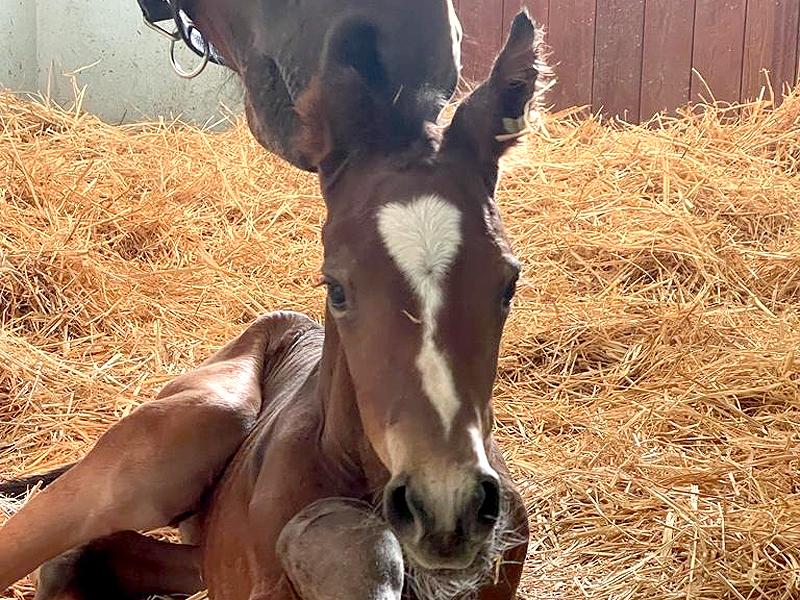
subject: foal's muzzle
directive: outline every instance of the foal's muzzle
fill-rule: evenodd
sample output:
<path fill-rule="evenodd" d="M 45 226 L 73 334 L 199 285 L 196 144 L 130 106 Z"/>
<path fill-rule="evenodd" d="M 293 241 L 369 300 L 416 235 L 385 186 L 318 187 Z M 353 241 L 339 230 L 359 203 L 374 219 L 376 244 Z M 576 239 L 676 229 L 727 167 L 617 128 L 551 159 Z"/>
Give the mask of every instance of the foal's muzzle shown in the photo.
<path fill-rule="evenodd" d="M 494 529 L 499 517 L 501 508 L 500 481 L 494 472 L 465 473 L 458 486 L 449 486 L 445 483 L 453 479 L 443 474 L 435 483 L 425 484 L 423 479 L 406 474 L 393 478 L 385 488 L 383 502 L 384 515 L 412 560 L 425 569 L 461 569 L 470 566 Z"/>

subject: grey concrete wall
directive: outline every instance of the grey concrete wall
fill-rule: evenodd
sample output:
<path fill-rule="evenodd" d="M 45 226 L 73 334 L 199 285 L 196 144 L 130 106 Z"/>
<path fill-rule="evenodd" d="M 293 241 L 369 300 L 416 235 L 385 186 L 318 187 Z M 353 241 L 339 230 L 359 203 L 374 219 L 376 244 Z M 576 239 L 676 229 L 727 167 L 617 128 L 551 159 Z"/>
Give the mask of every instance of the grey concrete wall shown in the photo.
<path fill-rule="evenodd" d="M 136 0 L 0 0 L 0 85 L 16 91 L 48 93 L 59 102 L 69 102 L 73 97 L 72 73 L 78 85 L 87 87 L 84 108 L 111 122 L 126 122 L 181 116 L 187 120 L 200 123 L 219 118 L 221 103 L 236 111 L 241 110 L 241 93 L 237 80 L 225 69 L 212 64 L 196 79 L 187 81 L 175 75 L 169 63 L 168 42 L 143 24 Z M 183 47 L 178 55 L 191 66 L 199 59 Z"/>
<path fill-rule="evenodd" d="M 8 81 L 20 89 L 35 89 L 37 81 L 36 1 L 32 0 L 0 0 L 0 82 Z"/>

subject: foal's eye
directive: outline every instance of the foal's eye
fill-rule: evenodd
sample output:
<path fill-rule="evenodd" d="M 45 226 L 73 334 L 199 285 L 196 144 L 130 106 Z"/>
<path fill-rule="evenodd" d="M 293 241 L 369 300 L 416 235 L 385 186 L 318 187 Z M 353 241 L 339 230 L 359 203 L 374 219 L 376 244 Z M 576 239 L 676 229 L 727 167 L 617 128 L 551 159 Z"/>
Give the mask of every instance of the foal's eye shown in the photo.
<path fill-rule="evenodd" d="M 332 308 L 339 311 L 345 310 L 347 305 L 347 301 L 345 292 L 343 286 L 335 281 L 329 280 L 324 283 L 327 286 L 328 298 L 329 303 Z"/>
<path fill-rule="evenodd" d="M 507 285 L 504 291 L 502 300 L 503 308 L 507 310 L 510 309 L 510 306 L 516 292 L 517 280 L 519 279 L 515 276 Z"/>

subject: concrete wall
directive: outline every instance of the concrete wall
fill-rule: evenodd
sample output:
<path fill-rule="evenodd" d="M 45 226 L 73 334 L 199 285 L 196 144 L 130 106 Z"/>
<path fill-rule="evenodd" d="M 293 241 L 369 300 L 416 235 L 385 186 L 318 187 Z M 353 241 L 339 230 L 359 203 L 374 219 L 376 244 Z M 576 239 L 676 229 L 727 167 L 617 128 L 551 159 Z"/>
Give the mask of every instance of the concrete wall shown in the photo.
<path fill-rule="evenodd" d="M 0 86 L 16 91 L 48 93 L 60 102 L 68 102 L 74 97 L 72 79 L 65 74 L 75 73 L 77 84 L 87 87 L 84 108 L 111 122 L 127 122 L 177 116 L 199 123 L 217 119 L 221 103 L 235 111 L 241 110 L 241 94 L 237 80 L 225 69 L 212 64 L 196 79 L 187 81 L 175 75 L 169 63 L 168 42 L 143 24 L 136 0 L 0 0 Z M 181 48 L 179 55 L 188 65 L 194 65 L 198 59 L 187 49 Z"/>
<path fill-rule="evenodd" d="M 21 89 L 32 89 L 36 87 L 37 69 L 36 30 L 36 15 L 35 4 L 34 0 L 0 0 L 0 82 L 9 82 Z"/>

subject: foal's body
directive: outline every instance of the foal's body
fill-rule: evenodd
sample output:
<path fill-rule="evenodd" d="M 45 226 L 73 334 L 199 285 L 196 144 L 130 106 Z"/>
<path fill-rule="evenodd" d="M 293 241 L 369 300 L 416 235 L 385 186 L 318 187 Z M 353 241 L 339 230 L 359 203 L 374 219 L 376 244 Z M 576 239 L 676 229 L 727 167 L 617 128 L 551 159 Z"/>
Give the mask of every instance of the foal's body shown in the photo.
<path fill-rule="evenodd" d="M 318 171 L 327 210 L 322 271 L 329 295 L 324 330 L 299 314 L 277 313 L 262 318 L 196 370 L 171 382 L 159 395 L 114 426 L 83 459 L 24 505 L 0 530 L 0 590 L 62 553 L 41 571 L 38 600 L 94 600 L 107 597 L 138 598 L 154 593 L 193 592 L 206 584 L 216 600 L 289 600 L 303 588 L 302 600 L 329 600 L 325 581 L 315 581 L 314 560 L 294 562 L 309 568 L 293 573 L 279 547 L 298 550 L 283 534 L 298 531 L 307 554 L 320 553 L 320 565 L 342 546 L 360 545 L 359 560 L 328 564 L 326 577 L 338 576 L 347 600 L 396 600 L 400 586 L 356 585 L 378 564 L 377 575 L 409 570 L 414 589 L 441 591 L 435 598 L 458 598 L 470 592 L 492 600 L 511 600 L 518 584 L 527 545 L 527 517 L 493 442 L 491 397 L 501 337 L 519 274 L 494 201 L 499 160 L 518 136 L 537 84 L 536 30 L 526 13 L 518 15 L 488 79 L 462 102 L 446 130 L 431 126 L 453 85 L 458 62 L 454 51 L 444 60 L 437 48 L 454 47 L 451 1 L 394 0 L 345 3 L 356 12 L 337 13 L 309 52 L 322 57 L 290 111 L 292 124 L 285 136 L 267 96 L 270 57 L 264 22 L 272 0 L 194 0 L 187 5 L 195 21 L 241 77 L 246 87 L 251 128 L 268 148 L 277 139 L 287 158 Z M 337 497 L 366 501 L 381 518 L 368 537 L 342 540 L 335 525 L 354 521 L 347 502 L 329 529 L 291 527 L 313 501 Z M 422 31 L 432 26 L 429 38 L 409 30 L 410 47 L 385 18 L 404 8 L 404 23 L 411 22 L 412 5 L 419 7 Z M 133 532 L 180 523 L 187 545 L 162 544 Z M 426 66 L 418 78 L 411 72 L 416 59 Z M 306 534 L 324 540 L 310 546 Z"/>
<path fill-rule="evenodd" d="M 263 316 L 200 367 L 168 384 L 154 401 L 144 405 L 108 432 L 90 454 L 28 504 L 26 524 L 36 519 L 36 511 L 59 504 L 60 539 L 51 531 L 33 532 L 6 528 L 0 538 L 0 574 L 8 573 L 10 558 L 31 558 L 24 551 L 47 539 L 46 553 L 54 554 L 91 541 L 90 551 L 79 549 L 89 560 L 55 560 L 43 570 L 38 600 L 101 600 L 113 592 L 121 599 L 160 593 L 191 593 L 207 585 L 211 597 L 220 600 L 256 599 L 287 600 L 297 597 L 276 553 L 275 539 L 299 508 L 328 497 L 360 498 L 372 504 L 387 478 L 387 471 L 373 458 L 350 412 L 355 409 L 354 399 L 343 392 L 335 403 L 323 398 L 319 391 L 342 385 L 338 351 L 321 363 L 325 335 L 321 326 L 299 313 L 281 312 Z M 519 579 L 526 548 L 527 522 L 523 504 L 505 476 L 505 467 L 498 451 L 490 452 L 491 465 L 503 476 L 509 517 L 505 525 L 515 542 L 506 551 L 496 583 L 494 571 L 469 572 L 470 581 L 482 580 L 481 599 L 510 599 Z M 131 527 L 144 528 L 179 523 L 186 545 L 165 544 L 131 533 L 96 539 L 101 529 L 87 535 L 84 531 L 86 505 Z M 359 570 L 369 566 L 341 564 L 357 580 Z M 118 440 L 123 441 L 122 455 L 109 455 Z M 189 471 L 180 456 L 192 457 Z M 321 552 L 342 552 L 343 548 L 324 548 Z M 103 490 L 114 490 L 103 504 Z M 81 481 L 92 484 L 81 490 Z"/>

